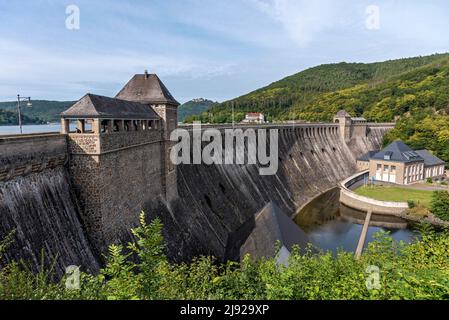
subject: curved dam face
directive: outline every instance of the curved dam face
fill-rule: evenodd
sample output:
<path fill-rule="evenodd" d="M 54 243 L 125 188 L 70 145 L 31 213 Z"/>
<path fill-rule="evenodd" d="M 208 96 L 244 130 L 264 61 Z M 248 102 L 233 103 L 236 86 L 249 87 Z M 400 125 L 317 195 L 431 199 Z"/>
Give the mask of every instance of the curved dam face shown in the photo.
<path fill-rule="evenodd" d="M 286 213 L 293 217 L 297 210 L 315 197 L 328 190 L 337 187 L 338 183 L 356 172 L 356 158 L 366 152 L 380 148 L 383 136 L 390 128 L 386 127 L 369 127 L 365 136 L 355 136 L 348 144 L 342 139 L 338 130 L 327 127 L 305 130 L 299 127 L 292 127 L 279 129 L 279 168 L 276 174 L 271 176 L 260 176 L 258 165 L 178 165 L 178 190 L 180 199 L 164 210 L 159 208 L 161 218 L 165 225 L 169 251 L 172 258 L 182 260 L 195 255 L 208 253 L 224 259 L 238 259 L 239 249 L 254 227 L 254 215 L 272 200 Z M 155 208 L 149 210 L 156 213 Z"/>
<path fill-rule="evenodd" d="M 6 251 L 0 257 L 0 267 L 11 261 L 17 261 L 21 259 L 30 266 L 32 270 L 38 270 L 43 262 L 46 267 L 54 266 L 55 274 L 59 277 L 63 275 L 66 267 L 72 265 L 81 266 L 82 270 L 94 272 L 99 271 L 99 265 L 97 257 L 93 251 L 80 219 L 80 210 L 72 188 L 68 171 L 64 165 L 66 161 L 65 144 L 65 138 L 57 135 L 16 138 L 0 140 L 1 152 L 0 158 L 0 240 L 4 239 L 10 232 L 14 231 L 14 236 Z"/>
<path fill-rule="evenodd" d="M 31 263 L 32 268 L 42 265 L 42 258 L 45 265 L 50 266 L 56 260 L 55 271 L 57 275 L 63 274 L 66 267 L 72 265 L 83 266 L 84 270 L 96 272 L 99 267 L 97 260 L 85 235 L 79 219 L 80 215 L 76 200 L 70 186 L 68 173 L 63 166 L 55 169 L 6 182 L 0 190 L 0 211 L 2 215 L 0 222 L 0 234 L 4 235 L 15 229 L 15 239 L 3 257 L 8 261 L 23 259 Z"/>
<path fill-rule="evenodd" d="M 369 126 L 365 134 L 356 134 L 347 142 L 341 135 L 337 124 L 308 125 L 275 127 L 279 130 L 279 166 L 276 175 L 260 176 L 260 165 L 181 165 L 177 167 L 177 186 L 179 198 L 167 202 L 162 188 L 153 191 L 145 186 L 138 186 L 143 203 L 125 203 L 125 207 L 143 207 L 149 219 L 158 216 L 163 221 L 168 255 L 173 261 L 184 261 L 198 255 L 213 255 L 220 259 L 239 259 L 239 250 L 255 226 L 255 215 L 270 202 L 274 202 L 283 211 L 292 217 L 305 204 L 323 192 L 336 187 L 338 183 L 356 172 L 356 158 L 366 152 L 380 148 L 383 136 L 392 126 Z M 8 137 L 0 139 L 0 240 L 12 230 L 16 230 L 14 241 L 0 259 L 0 265 L 21 258 L 29 261 L 36 269 L 40 265 L 42 249 L 46 265 L 54 264 L 59 277 L 69 265 L 81 265 L 83 270 L 96 272 L 101 264 L 100 253 L 93 243 L 80 208 L 80 200 L 69 169 L 69 157 L 66 136 L 57 134 L 26 137 Z M 151 182 L 159 176 L 152 159 L 146 158 L 154 173 Z M 130 219 L 126 212 L 116 217 L 116 223 Z M 126 186 L 128 171 L 124 171 L 120 185 Z M 129 157 L 138 161 L 146 161 L 140 157 L 132 157 L 136 151 L 131 148 Z M 101 184 L 102 190 L 107 193 L 114 190 L 107 184 Z M 138 212 L 133 211 L 134 223 L 138 223 Z M 253 146 L 246 143 L 246 151 Z M 130 170 L 130 168 L 116 168 L 120 170 Z M 130 239 L 115 239 L 122 242 Z M 124 161 L 132 165 L 133 161 Z"/>

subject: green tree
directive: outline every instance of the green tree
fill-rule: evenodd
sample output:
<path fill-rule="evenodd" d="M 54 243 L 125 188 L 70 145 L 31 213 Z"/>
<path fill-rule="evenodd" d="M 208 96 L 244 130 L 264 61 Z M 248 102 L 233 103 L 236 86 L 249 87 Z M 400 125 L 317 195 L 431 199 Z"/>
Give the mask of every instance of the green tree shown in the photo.
<path fill-rule="evenodd" d="M 449 221 L 449 192 L 445 191 L 435 191 L 433 194 L 432 198 L 431 207 L 431 212 L 441 219 Z"/>

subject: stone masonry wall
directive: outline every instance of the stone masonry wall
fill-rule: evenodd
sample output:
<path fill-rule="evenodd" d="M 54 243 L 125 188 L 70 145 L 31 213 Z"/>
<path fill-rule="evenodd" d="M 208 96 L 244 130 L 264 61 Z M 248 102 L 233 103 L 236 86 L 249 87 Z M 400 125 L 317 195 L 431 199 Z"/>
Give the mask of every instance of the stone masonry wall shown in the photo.
<path fill-rule="evenodd" d="M 334 125 L 300 125 L 302 126 L 279 127 L 279 170 L 274 176 L 260 176 L 259 165 L 181 165 L 177 167 L 179 200 L 169 208 L 161 207 L 151 211 L 152 216 L 158 215 L 164 223 L 169 255 L 172 259 L 181 261 L 199 254 L 210 254 L 222 259 L 238 259 L 239 247 L 246 239 L 254 225 L 254 215 L 269 202 L 273 201 L 285 212 L 293 217 L 300 207 L 323 192 L 337 186 L 344 179 L 357 172 L 356 158 L 367 152 L 381 147 L 382 137 L 392 126 L 368 128 L 366 136 L 353 137 L 347 145 L 343 140 L 338 127 Z"/>
<path fill-rule="evenodd" d="M 5 137 L 0 136 L 0 239 L 4 239 L 7 234 L 14 230 L 15 235 L 12 243 L 4 253 L 0 262 L 0 267 L 6 263 L 24 259 L 34 271 L 41 265 L 42 249 L 44 253 L 43 262 L 48 267 L 53 266 L 57 277 L 61 277 L 68 265 L 80 265 L 84 271 L 96 272 L 100 267 L 96 256 L 92 251 L 80 214 L 80 210 L 77 199 L 74 194 L 66 165 L 68 157 L 66 136 L 58 134 L 37 134 Z"/>
<path fill-rule="evenodd" d="M 97 252 L 105 253 L 108 245 L 112 243 L 130 240 L 130 229 L 137 225 L 140 211 L 145 208 L 145 203 L 159 197 L 163 193 L 162 180 L 162 152 L 161 131 L 152 130 L 146 131 L 139 131 L 96 135 L 97 147 L 99 154 L 71 154 L 69 164 L 72 181 L 82 209 L 83 219 L 89 234 L 95 245 Z M 78 135 L 71 135 L 74 142 Z"/>
<path fill-rule="evenodd" d="M 74 135 L 70 135 L 68 139 L 69 143 L 68 145 L 70 154 L 87 154 L 85 153 L 94 154 L 98 154 L 99 152 L 98 145 L 99 147 L 99 138 L 97 135 L 89 134 L 78 134 Z"/>
<path fill-rule="evenodd" d="M 131 146 L 136 145 L 147 143 L 150 141 L 162 141 L 162 130 L 146 130 L 144 131 L 117 132 L 116 133 L 106 134 L 100 135 L 101 153 L 112 151 L 119 149 L 124 148 Z"/>

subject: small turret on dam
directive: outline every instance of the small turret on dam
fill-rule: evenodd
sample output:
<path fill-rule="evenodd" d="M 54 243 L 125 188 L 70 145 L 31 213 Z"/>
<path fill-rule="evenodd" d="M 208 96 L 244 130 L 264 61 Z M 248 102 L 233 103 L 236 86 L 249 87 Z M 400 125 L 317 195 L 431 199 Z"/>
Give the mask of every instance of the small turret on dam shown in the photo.
<path fill-rule="evenodd" d="M 58 275 L 69 265 L 80 265 L 86 270 L 97 271 L 108 244 L 127 241 L 131 238 L 129 229 L 137 225 L 140 211 L 144 209 L 149 219 L 158 216 L 163 221 L 168 257 L 175 261 L 182 261 L 198 255 L 213 255 L 221 259 L 238 259 L 241 247 L 255 227 L 255 215 L 271 201 L 289 216 L 293 216 L 299 208 L 321 193 L 334 187 L 357 171 L 356 158 L 369 151 L 380 148 L 384 134 L 395 124 L 373 124 L 345 117 L 343 123 L 249 125 L 240 128 L 275 129 L 279 131 L 279 166 L 276 175 L 263 176 L 259 174 L 260 164 L 231 164 L 227 165 L 183 164 L 176 166 L 168 159 L 175 142 L 169 141 L 170 133 L 177 128 L 177 102 L 157 76 L 146 73 L 134 76 L 115 98 L 88 94 L 62 114 L 62 134 L 0 137 L 0 238 L 16 228 L 15 244 L 5 254 L 5 262 L 21 257 L 35 262 L 43 247 L 50 257 L 57 257 Z M 70 123 L 76 123 L 77 131 L 70 132 Z M 255 147 L 246 142 L 245 152 Z M 225 128 L 216 126 L 223 133 Z"/>

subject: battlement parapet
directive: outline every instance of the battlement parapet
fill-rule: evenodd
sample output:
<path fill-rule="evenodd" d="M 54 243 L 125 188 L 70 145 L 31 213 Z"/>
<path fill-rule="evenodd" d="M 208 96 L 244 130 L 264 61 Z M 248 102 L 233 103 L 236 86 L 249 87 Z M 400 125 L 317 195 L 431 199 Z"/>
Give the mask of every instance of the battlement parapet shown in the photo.
<path fill-rule="evenodd" d="M 162 142 L 162 130 L 143 130 L 141 131 L 121 132 L 117 132 L 102 134 L 92 134 L 88 133 L 80 134 L 69 134 L 69 153 L 73 155 L 100 155 L 147 144 Z"/>

